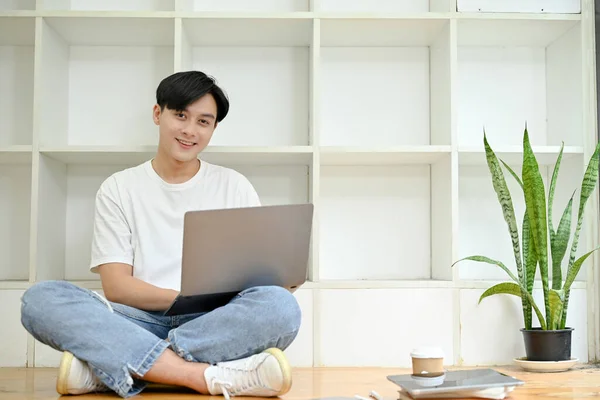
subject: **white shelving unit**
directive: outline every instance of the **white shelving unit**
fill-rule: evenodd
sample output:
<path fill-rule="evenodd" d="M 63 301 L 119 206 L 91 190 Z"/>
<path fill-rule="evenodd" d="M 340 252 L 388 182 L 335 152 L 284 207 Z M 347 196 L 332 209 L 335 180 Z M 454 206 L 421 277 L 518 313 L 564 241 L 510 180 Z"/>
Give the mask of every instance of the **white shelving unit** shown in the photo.
<path fill-rule="evenodd" d="M 497 153 L 520 172 L 522 132 L 526 122 L 545 177 L 548 182 L 562 141 L 566 147 L 554 208 L 556 223 L 579 181 L 596 142 L 593 1 L 584 0 L 578 14 L 457 12 L 454 0 L 256 0 L 126 0 L 0 0 L 0 267 L 0 293 L 7 328 L 0 332 L 0 344 L 18 336 L 18 345 L 0 356 L 1 366 L 56 366 L 58 353 L 27 336 L 20 323 L 20 295 L 35 282 L 61 278 L 95 290 L 102 288 L 98 276 L 88 272 L 94 197 L 101 182 L 112 173 L 153 157 L 158 133 L 150 117 L 157 84 L 175 71 L 198 69 L 215 76 L 231 98 L 231 111 L 200 158 L 240 170 L 253 182 L 264 204 L 312 202 L 316 205 L 309 282 L 296 293 L 305 317 L 299 338 L 287 352 L 296 366 L 409 366 L 409 349 L 422 343 L 443 346 L 448 364 L 499 364 L 523 354 L 520 308 L 516 300 L 498 296 L 476 305 L 482 290 L 507 277 L 496 268 L 474 263 L 451 268 L 453 261 L 470 254 L 484 254 L 513 265 L 513 255 L 501 210 L 492 187 L 483 149 L 483 128 Z M 575 329 L 573 354 L 584 361 L 600 357 L 593 291 L 598 291 L 598 263 L 595 258 L 575 282 L 568 321 Z M 598 239 L 598 201 L 590 201 L 579 253 L 592 248 Z M 520 217 L 524 203 L 511 177 L 507 176 Z M 358 342 L 369 352 L 349 350 Z M 489 347 L 490 336 L 500 343 Z"/>

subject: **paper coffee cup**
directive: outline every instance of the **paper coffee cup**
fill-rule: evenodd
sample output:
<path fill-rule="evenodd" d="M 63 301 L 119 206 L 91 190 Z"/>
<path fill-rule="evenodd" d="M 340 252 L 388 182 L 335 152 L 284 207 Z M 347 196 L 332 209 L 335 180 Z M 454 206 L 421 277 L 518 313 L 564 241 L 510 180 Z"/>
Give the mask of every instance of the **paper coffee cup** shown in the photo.
<path fill-rule="evenodd" d="M 436 377 L 444 374 L 443 362 L 444 356 L 443 351 L 437 347 L 421 347 L 419 348 L 415 348 L 411 353 L 413 375 L 423 377 Z"/>

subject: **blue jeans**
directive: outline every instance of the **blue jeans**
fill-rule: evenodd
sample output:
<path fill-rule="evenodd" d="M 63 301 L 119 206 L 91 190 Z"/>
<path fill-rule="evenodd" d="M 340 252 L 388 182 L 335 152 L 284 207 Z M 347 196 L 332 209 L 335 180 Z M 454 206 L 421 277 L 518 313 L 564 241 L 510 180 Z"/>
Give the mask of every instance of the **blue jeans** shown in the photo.
<path fill-rule="evenodd" d="M 169 347 L 186 361 L 214 364 L 218 362 L 244 358 L 273 347 L 285 350 L 295 338 L 300 327 L 301 313 L 295 297 L 286 289 L 273 286 L 256 287 L 243 291 L 228 304 L 208 313 L 176 316 L 163 316 L 161 312 L 151 312 L 108 301 L 96 293 L 65 281 L 43 281 L 29 288 L 22 297 L 21 320 L 24 327 L 37 340 L 59 351 L 68 351 L 81 360 L 87 362 L 96 376 L 109 388 L 124 398 L 139 394 L 148 384 L 132 375 L 142 376 L 151 369 L 158 357 Z"/>

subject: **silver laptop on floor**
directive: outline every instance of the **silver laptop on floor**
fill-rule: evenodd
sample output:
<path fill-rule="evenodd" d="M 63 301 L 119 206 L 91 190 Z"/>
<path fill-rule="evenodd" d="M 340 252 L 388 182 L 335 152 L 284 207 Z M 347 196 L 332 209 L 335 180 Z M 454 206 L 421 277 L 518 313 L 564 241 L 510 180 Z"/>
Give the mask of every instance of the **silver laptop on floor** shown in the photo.
<path fill-rule="evenodd" d="M 207 312 L 226 304 L 240 292 L 251 287 L 269 285 L 275 285 L 288 288 L 295 288 L 305 283 L 307 276 L 314 205 L 310 204 L 294 204 L 227 209 L 192 211 L 187 212 L 184 218 L 181 288 L 180 294 L 163 315 L 178 315 L 192 313 Z"/>

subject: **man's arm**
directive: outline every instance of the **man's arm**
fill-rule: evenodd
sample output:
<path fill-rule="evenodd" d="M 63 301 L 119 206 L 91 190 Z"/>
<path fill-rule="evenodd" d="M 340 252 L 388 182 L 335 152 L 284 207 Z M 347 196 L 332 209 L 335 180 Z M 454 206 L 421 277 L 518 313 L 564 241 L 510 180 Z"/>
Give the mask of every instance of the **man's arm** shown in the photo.
<path fill-rule="evenodd" d="M 158 288 L 133 276 L 133 260 L 132 233 L 125 214 L 116 180 L 114 177 L 108 177 L 99 188 L 96 198 L 91 260 L 91 270 L 100 274 L 104 294 L 108 300 L 140 309 L 149 310 L 166 310 L 177 295 L 177 291 Z"/>
<path fill-rule="evenodd" d="M 133 270 L 133 266 L 123 263 L 110 263 L 101 265 L 98 269 L 101 277 L 102 285 L 105 296 L 109 301 L 122 304 L 141 309 L 152 311 L 157 311 L 166 310 L 171 304 L 178 294 L 175 290 L 160 288 L 136 278 L 132 274 Z"/>

